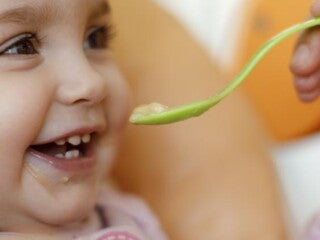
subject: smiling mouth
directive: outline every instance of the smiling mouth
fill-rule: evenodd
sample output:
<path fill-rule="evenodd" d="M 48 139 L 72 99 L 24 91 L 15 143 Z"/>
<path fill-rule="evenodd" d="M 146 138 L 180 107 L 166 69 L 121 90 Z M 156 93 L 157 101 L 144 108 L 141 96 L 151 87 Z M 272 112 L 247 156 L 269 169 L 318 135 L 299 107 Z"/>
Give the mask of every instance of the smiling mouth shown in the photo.
<path fill-rule="evenodd" d="M 64 184 L 77 179 L 86 179 L 86 176 L 93 176 L 97 165 L 97 158 L 94 152 L 94 147 L 97 142 L 97 133 L 87 133 L 82 135 L 75 135 L 67 137 L 62 137 L 59 139 L 47 143 L 32 145 L 27 149 L 25 157 L 25 162 L 24 166 L 28 173 L 36 179 L 41 184 L 45 186 L 50 186 L 62 183 Z"/>
<path fill-rule="evenodd" d="M 42 154 L 52 157 L 60 159 L 68 160 L 75 159 L 80 159 L 86 157 L 88 157 L 90 148 L 91 138 L 92 137 L 90 134 L 86 134 L 81 136 L 79 135 L 74 136 L 67 138 L 60 139 L 56 141 L 47 144 L 39 145 L 34 145 L 30 147 L 33 150 Z"/>
<path fill-rule="evenodd" d="M 36 145 L 32 145 L 28 148 L 28 152 L 35 158 L 44 162 L 58 169 L 70 172 L 77 172 L 90 169 L 95 165 L 96 160 L 93 149 L 94 143 L 95 133 L 80 135 L 75 135 L 68 137 L 59 139 L 49 143 Z"/>

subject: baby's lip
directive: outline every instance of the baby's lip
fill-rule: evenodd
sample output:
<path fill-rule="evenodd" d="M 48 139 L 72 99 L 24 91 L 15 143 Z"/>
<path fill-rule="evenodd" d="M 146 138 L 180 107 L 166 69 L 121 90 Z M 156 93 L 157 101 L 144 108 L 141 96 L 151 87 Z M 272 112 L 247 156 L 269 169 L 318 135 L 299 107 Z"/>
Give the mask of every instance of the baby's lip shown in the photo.
<path fill-rule="evenodd" d="M 39 140 L 32 143 L 33 146 L 38 145 L 42 145 L 50 143 L 60 141 L 58 140 L 68 139 L 69 137 L 76 136 L 82 136 L 95 133 L 100 133 L 106 130 L 105 124 L 95 124 L 97 125 L 79 127 L 68 131 L 65 131 L 64 133 L 56 135 L 57 136 L 50 137 L 44 140 Z"/>
<path fill-rule="evenodd" d="M 66 155 L 67 150 L 61 150 L 61 152 L 52 155 L 52 152 L 40 151 L 35 147 L 30 146 L 27 150 L 27 154 L 29 154 L 34 161 L 29 162 L 35 163 L 38 161 L 46 162 L 49 165 L 57 169 L 69 172 L 79 172 L 91 169 L 95 166 L 96 162 L 96 158 L 94 150 L 94 141 L 90 141 L 92 142 L 86 144 L 81 150 L 72 150 L 68 152 L 78 151 L 78 154 L 68 157 Z"/>
<path fill-rule="evenodd" d="M 37 179 L 45 183 L 58 183 L 77 176 L 88 176 L 93 174 L 97 166 L 96 146 L 99 141 L 100 135 L 102 136 L 106 130 L 105 124 L 97 124 L 94 125 L 75 128 L 47 139 L 35 141 L 32 145 L 30 145 L 26 151 L 25 162 L 26 169 Z"/>
<path fill-rule="evenodd" d="M 86 176 L 92 176 L 96 168 L 97 159 L 93 153 L 88 153 L 88 155 L 84 157 L 80 157 L 69 159 L 63 159 L 42 153 L 30 148 L 26 151 L 25 160 L 25 168 L 40 184 L 45 185 L 54 185 L 62 183 L 67 183 L 71 179 L 77 177 L 81 177 L 81 179 Z"/>
<path fill-rule="evenodd" d="M 95 147 L 97 140 L 98 136 L 97 132 L 102 129 L 97 126 L 92 128 L 84 127 L 69 131 L 65 133 L 37 143 L 37 144 L 32 145 L 27 149 L 27 153 L 33 160 L 28 162 L 35 163 L 39 161 L 45 162 L 49 165 L 56 168 L 65 171 L 73 172 L 77 172 L 90 169 L 96 164 Z"/>
<path fill-rule="evenodd" d="M 87 166 L 89 162 L 92 163 L 91 159 L 92 159 L 94 151 L 93 150 L 94 141 L 97 137 L 95 132 L 93 133 L 93 129 L 86 129 L 82 128 L 64 134 L 54 138 L 52 138 L 52 141 L 49 140 L 38 143 L 39 144 L 32 145 L 28 148 L 28 152 L 34 156 L 40 159 L 47 161 L 56 167 L 65 169 L 64 170 L 77 167 L 81 167 Z M 75 166 L 71 168 L 71 164 Z"/>

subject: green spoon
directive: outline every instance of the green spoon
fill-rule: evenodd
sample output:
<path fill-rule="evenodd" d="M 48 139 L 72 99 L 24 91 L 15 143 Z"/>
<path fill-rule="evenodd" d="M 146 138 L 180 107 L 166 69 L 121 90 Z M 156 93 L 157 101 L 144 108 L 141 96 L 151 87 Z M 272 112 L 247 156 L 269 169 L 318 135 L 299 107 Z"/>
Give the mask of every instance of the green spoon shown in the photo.
<path fill-rule="evenodd" d="M 205 112 L 218 103 L 229 94 L 244 81 L 258 63 L 266 54 L 266 53 L 283 40 L 294 33 L 313 27 L 320 24 L 320 18 L 315 18 L 288 28 L 275 36 L 265 43 L 260 48 L 253 56 L 231 83 L 226 86 L 223 90 L 201 101 L 198 101 L 183 105 L 171 108 L 158 103 L 153 103 L 140 106 L 134 109 L 130 117 L 129 121 L 134 124 L 146 125 L 167 124 L 198 116 Z"/>

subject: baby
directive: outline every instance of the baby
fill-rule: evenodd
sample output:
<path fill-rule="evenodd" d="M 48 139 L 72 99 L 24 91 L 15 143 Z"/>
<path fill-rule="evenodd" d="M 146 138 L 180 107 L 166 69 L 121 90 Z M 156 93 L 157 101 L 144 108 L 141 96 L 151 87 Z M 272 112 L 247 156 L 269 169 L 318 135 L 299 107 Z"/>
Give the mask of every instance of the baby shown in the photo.
<path fill-rule="evenodd" d="M 299 96 L 302 101 L 309 102 L 317 99 L 320 93 L 320 35 L 319 26 L 310 30 L 304 32 L 298 39 L 296 48 L 293 55 L 291 65 L 291 70 L 294 76 L 294 81 L 296 90 Z M 308 229 L 306 229 L 303 239 L 308 240 L 320 240 L 320 215 L 317 215 L 311 223 Z M 320 0 L 316 0 L 311 7 L 311 15 L 315 17 L 320 17 Z"/>
<path fill-rule="evenodd" d="M 111 34 L 110 6 L 103 0 L 0 0 L 0 112 L 0 147 L 2 154 L 0 158 L 0 193 L 0 239 L 69 239 L 142 240 L 146 239 L 161 240 L 166 239 L 154 217 L 142 201 L 134 197 L 121 194 L 108 185 L 103 183 L 117 148 L 119 136 L 127 120 L 129 98 L 126 83 L 118 70 L 109 47 Z"/>

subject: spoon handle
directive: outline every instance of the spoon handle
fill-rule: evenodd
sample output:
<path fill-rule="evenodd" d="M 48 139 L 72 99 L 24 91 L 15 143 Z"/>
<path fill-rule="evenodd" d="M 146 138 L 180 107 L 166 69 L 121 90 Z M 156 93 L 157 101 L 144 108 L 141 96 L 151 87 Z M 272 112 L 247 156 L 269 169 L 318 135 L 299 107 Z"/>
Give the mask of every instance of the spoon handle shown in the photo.
<path fill-rule="evenodd" d="M 300 31 L 320 25 L 320 17 L 319 17 L 291 26 L 273 37 L 262 45 L 243 68 L 227 86 L 219 92 L 203 100 L 194 102 L 171 108 L 165 106 L 158 103 L 154 103 L 140 106 L 134 109 L 130 117 L 129 121 L 134 124 L 145 125 L 167 124 L 198 116 L 205 112 L 218 103 L 228 95 L 244 81 L 263 57 L 276 45 L 291 35 Z"/>

